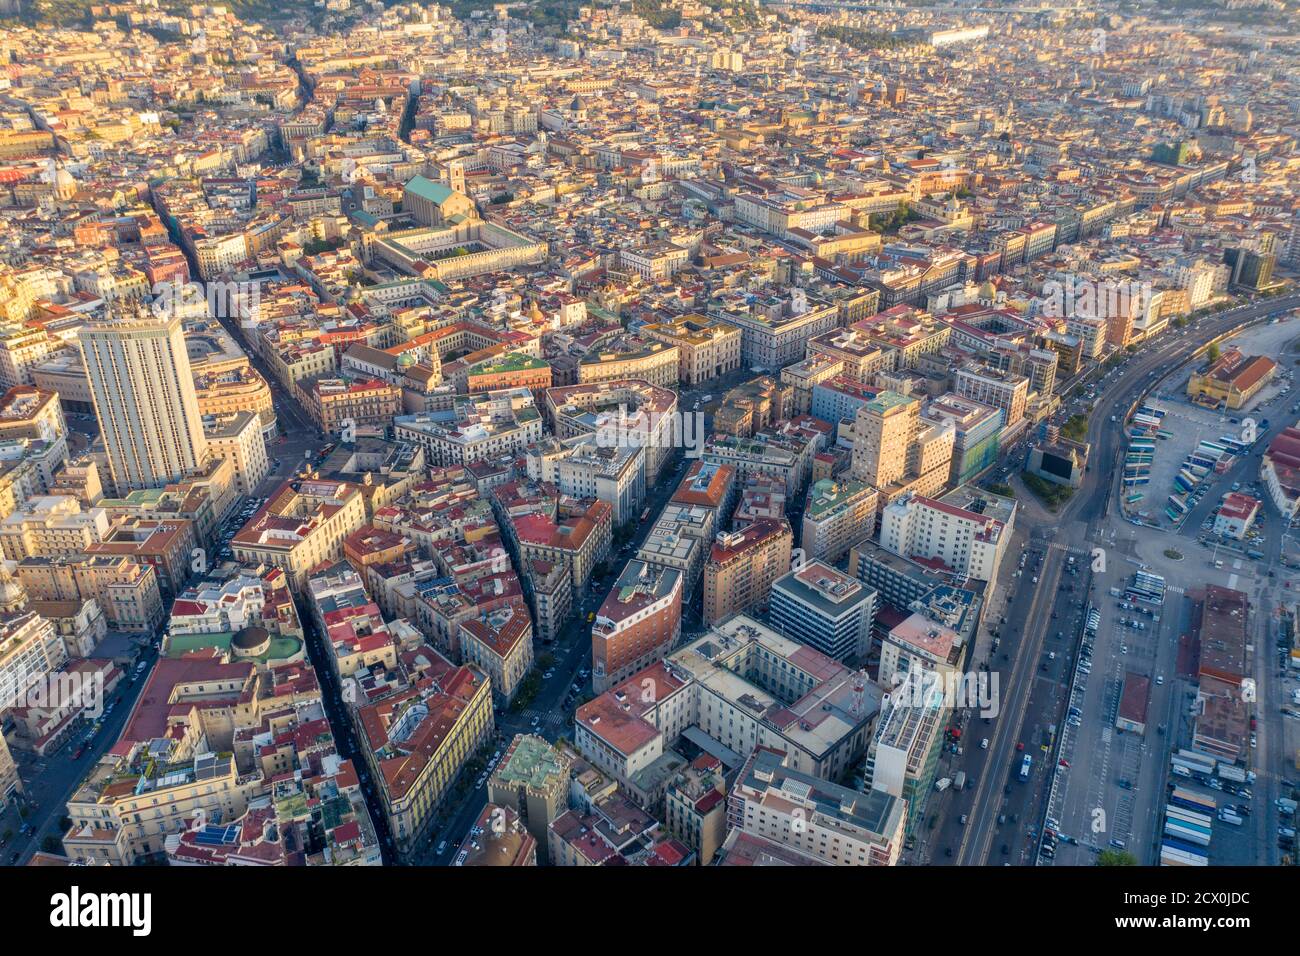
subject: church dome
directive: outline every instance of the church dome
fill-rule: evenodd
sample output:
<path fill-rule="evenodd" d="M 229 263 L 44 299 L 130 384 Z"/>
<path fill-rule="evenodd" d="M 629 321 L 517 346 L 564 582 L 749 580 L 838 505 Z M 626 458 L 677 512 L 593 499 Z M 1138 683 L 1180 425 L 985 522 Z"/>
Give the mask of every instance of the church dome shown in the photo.
<path fill-rule="evenodd" d="M 27 604 L 28 596 L 23 584 L 13 576 L 4 562 L 0 562 L 0 611 L 6 612 L 19 610 Z"/>

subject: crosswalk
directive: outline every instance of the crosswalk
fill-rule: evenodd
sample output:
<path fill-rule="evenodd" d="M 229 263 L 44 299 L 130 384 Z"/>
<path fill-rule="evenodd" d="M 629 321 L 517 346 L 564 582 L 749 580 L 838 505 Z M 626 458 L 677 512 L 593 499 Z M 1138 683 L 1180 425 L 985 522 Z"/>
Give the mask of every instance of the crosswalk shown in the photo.
<path fill-rule="evenodd" d="M 520 712 L 517 716 L 531 725 L 533 720 L 538 719 L 538 728 L 544 727 L 560 729 L 567 725 L 568 721 L 565 715 L 558 711 L 529 708 Z"/>

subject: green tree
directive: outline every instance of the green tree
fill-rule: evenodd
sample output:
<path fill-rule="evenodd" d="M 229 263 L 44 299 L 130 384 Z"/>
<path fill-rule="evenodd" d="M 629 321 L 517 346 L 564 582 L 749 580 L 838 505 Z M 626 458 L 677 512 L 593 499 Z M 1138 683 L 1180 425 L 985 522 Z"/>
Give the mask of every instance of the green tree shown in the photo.
<path fill-rule="evenodd" d="M 1220 356 L 1221 352 L 1218 343 L 1211 343 L 1206 350 L 1206 357 L 1209 362 L 1214 363 Z"/>
<path fill-rule="evenodd" d="M 1137 860 L 1132 854 L 1125 851 L 1108 849 L 1101 852 L 1098 856 L 1096 862 L 1096 866 L 1137 866 Z"/>

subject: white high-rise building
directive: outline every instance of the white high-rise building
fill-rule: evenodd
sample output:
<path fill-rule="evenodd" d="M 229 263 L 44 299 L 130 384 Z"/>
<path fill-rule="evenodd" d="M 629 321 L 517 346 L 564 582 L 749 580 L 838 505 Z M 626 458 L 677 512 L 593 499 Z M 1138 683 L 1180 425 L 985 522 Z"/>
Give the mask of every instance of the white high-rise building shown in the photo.
<path fill-rule="evenodd" d="M 118 495 L 137 489 L 158 488 L 200 468 L 207 461 L 208 451 L 180 320 L 178 316 L 160 317 L 142 313 L 124 318 L 110 318 L 87 327 L 79 336 L 94 405 L 108 454 L 112 479 Z"/>

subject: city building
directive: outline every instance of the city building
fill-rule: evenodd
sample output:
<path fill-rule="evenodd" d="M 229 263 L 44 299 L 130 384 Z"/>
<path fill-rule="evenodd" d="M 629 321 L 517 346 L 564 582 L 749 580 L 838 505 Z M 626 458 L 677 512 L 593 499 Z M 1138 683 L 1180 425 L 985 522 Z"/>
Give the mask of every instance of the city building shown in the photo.
<path fill-rule="evenodd" d="M 601 606 L 592 625 L 592 689 L 599 694 L 664 657 L 680 637 L 682 608 L 682 575 L 678 570 L 634 559 L 626 564 Z"/>
<path fill-rule="evenodd" d="M 135 489 L 157 488 L 198 471 L 206 462 L 208 449 L 180 318 L 174 314 L 167 318 L 139 314 L 90 324 L 80 333 L 79 340 L 101 433 L 107 450 L 111 478 L 119 496 Z"/>
<path fill-rule="evenodd" d="M 834 564 L 856 544 L 872 535 L 876 524 L 879 493 L 871 486 L 851 479 L 837 480 L 827 478 L 815 481 L 809 489 L 801 527 L 800 547 L 805 558 Z"/>
<path fill-rule="evenodd" d="M 264 564 L 283 569 L 293 592 L 302 591 L 310 570 L 325 562 L 334 562 L 342 557 L 345 539 L 366 522 L 364 497 L 358 487 L 347 482 L 302 478 L 285 482 L 232 539 L 230 545 L 237 560 L 256 566 Z"/>
<path fill-rule="evenodd" d="M 547 857 L 547 836 L 550 825 L 562 814 L 567 811 L 570 785 L 571 760 L 567 754 L 551 746 L 544 738 L 531 734 L 517 734 L 506 749 L 497 766 L 488 779 L 487 790 L 489 804 L 506 809 L 518 819 L 537 843 L 544 861 Z"/>
<path fill-rule="evenodd" d="M 1195 402 L 1211 407 L 1238 410 L 1248 405 L 1261 389 L 1273 379 L 1277 370 L 1277 362 L 1265 356 L 1246 356 L 1239 349 L 1227 348 L 1213 361 L 1191 375 L 1186 386 L 1186 395 Z"/>
<path fill-rule="evenodd" d="M 494 732 L 491 685 L 486 675 L 471 666 L 454 667 L 429 648 L 422 652 L 432 656 L 436 680 L 400 690 L 375 703 L 365 703 L 357 708 L 355 719 L 360 730 L 361 748 L 379 789 L 388 818 L 389 830 L 400 852 L 410 852 L 426 832 L 464 764 Z"/>
<path fill-rule="evenodd" d="M 1244 539 L 1259 515 L 1261 503 L 1258 499 L 1238 492 L 1228 492 L 1223 497 L 1215 517 L 1213 529 L 1215 534 L 1239 540 Z"/>
<path fill-rule="evenodd" d="M 671 780 L 666 788 L 664 822 L 666 829 L 694 852 L 698 866 L 709 866 L 728 835 L 726 787 L 721 760 L 708 754 L 701 754 Z"/>
<path fill-rule="evenodd" d="M 644 325 L 640 331 L 644 335 L 676 347 L 679 359 L 678 380 L 687 387 L 694 387 L 737 370 L 740 366 L 742 334 L 739 329 L 720 320 L 697 313 L 687 313 L 673 318 L 669 321 Z"/>
<path fill-rule="evenodd" d="M 956 433 L 950 426 L 923 422 L 920 401 L 886 390 L 859 409 L 852 431 L 852 477 L 879 490 L 883 498 L 882 505 L 909 491 L 927 495 L 939 494 L 948 482 Z"/>
<path fill-rule="evenodd" d="M 989 582 L 995 580 L 998 567 L 1009 544 L 1016 506 L 1014 500 L 1001 497 L 972 486 L 964 486 L 938 499 L 911 494 L 898 498 L 882 510 L 879 544 L 887 550 L 915 561 L 948 571 L 958 576 Z"/>
<path fill-rule="evenodd" d="M 738 530 L 719 533 L 715 538 L 704 566 L 704 596 L 703 619 L 706 624 L 714 624 L 733 614 L 766 605 L 774 581 L 790 570 L 792 535 L 788 522 L 760 519 Z"/>
<path fill-rule="evenodd" d="M 832 659 L 842 662 L 849 658 L 864 662 L 871 648 L 872 628 L 876 610 L 876 592 L 855 579 L 821 561 L 814 561 L 792 571 L 773 582 L 769 604 L 769 625 L 783 635 L 810 646 Z"/>
<path fill-rule="evenodd" d="M 488 676 L 496 704 L 506 707 L 512 702 L 534 661 L 531 617 L 522 599 L 491 610 L 484 609 L 478 617 L 460 623 L 459 645 L 463 661 L 473 665 Z"/>
<path fill-rule="evenodd" d="M 729 824 L 758 839 L 792 850 L 800 857 L 837 866 L 894 866 L 900 861 L 907 815 L 906 803 L 884 790 L 855 791 L 791 768 L 788 754 L 762 745 L 754 750 L 727 798 Z"/>

